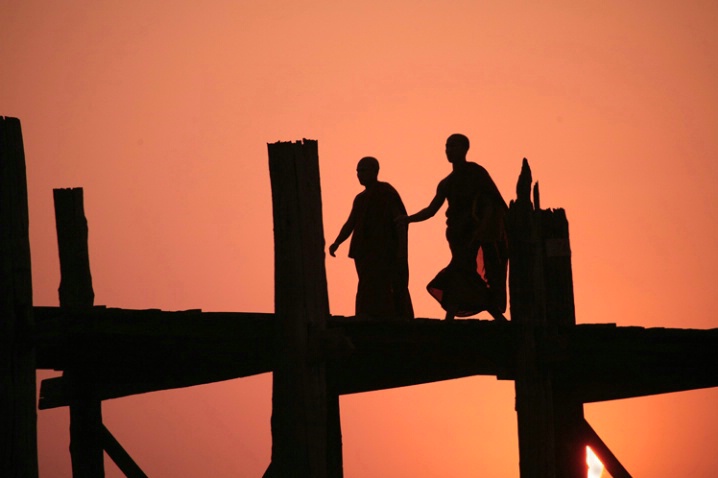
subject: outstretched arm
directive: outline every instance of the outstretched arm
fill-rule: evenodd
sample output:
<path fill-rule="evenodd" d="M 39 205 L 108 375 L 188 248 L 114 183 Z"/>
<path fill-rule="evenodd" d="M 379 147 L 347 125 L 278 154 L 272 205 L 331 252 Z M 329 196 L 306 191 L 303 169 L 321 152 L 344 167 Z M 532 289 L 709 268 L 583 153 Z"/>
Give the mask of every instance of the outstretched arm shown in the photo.
<path fill-rule="evenodd" d="M 397 222 L 404 223 L 422 222 L 434 216 L 441 207 L 446 199 L 446 197 L 441 182 L 437 188 L 436 194 L 428 206 L 414 214 L 397 218 Z"/>
<path fill-rule="evenodd" d="M 329 252 L 332 257 L 336 257 L 335 253 L 339 246 L 350 236 L 353 231 L 355 224 L 355 219 L 354 208 L 352 208 L 352 212 L 347 220 L 340 230 L 340 231 L 334 242 L 329 246 Z"/>

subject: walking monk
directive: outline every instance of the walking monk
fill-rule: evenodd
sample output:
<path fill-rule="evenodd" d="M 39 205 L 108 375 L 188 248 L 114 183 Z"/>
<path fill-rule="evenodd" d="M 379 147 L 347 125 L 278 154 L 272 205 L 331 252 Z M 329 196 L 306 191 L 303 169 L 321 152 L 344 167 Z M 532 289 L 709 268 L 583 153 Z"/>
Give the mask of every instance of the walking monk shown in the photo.
<path fill-rule="evenodd" d="M 502 313 L 506 311 L 506 285 L 508 258 L 508 247 L 504 221 L 508 208 L 498 189 L 488 173 L 482 166 L 466 160 L 470 140 L 462 134 L 453 134 L 446 140 L 446 156 L 452 167 L 452 172 L 439 183 L 436 194 L 428 206 L 415 214 L 397 219 L 400 224 L 424 221 L 434 216 L 444 202 L 448 201 L 446 237 L 451 251 L 451 261 L 427 286 L 427 290 L 441 305 L 446 312 L 446 320 L 453 320 L 456 316 L 467 317 L 486 310 L 497 320 L 506 320 Z"/>
<path fill-rule="evenodd" d="M 389 183 L 378 181 L 379 161 L 372 157 L 364 157 L 357 164 L 357 176 L 360 183 L 366 189 L 355 197 L 349 217 L 341 229 L 334 243 L 329 246 L 329 253 L 333 258 L 339 246 L 352 234 L 348 256 L 354 259 L 358 277 L 355 311 L 356 317 L 391 320 L 408 320 L 414 317 L 413 308 L 408 288 L 407 225 L 396 220 L 401 216 L 406 216 L 406 210 L 398 193 Z"/>

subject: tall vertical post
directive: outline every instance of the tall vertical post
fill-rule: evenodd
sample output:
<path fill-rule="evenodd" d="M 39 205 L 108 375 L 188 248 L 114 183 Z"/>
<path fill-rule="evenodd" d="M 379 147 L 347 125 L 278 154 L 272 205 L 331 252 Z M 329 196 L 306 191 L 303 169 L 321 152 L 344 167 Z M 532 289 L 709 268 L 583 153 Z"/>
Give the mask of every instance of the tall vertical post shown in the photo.
<path fill-rule="evenodd" d="M 305 139 L 301 142 L 280 142 L 268 145 L 269 162 L 273 204 L 275 259 L 276 358 L 273 375 L 272 420 L 272 462 L 266 476 L 277 478 L 335 478 L 341 476 L 341 459 L 337 459 L 337 443 L 328 444 L 330 432 L 335 437 L 339 422 L 337 397 L 331 397 L 327 388 L 324 362 L 311 351 L 317 350 L 329 314 L 324 255 L 324 244 L 318 160 L 317 142 Z"/>
<path fill-rule="evenodd" d="M 94 294 L 89 263 L 88 240 L 88 227 L 84 211 L 83 188 L 53 189 L 57 235 L 61 274 L 61 283 L 59 288 L 60 306 L 70 314 L 75 310 L 88 309 L 94 305 Z M 103 429 L 100 400 L 93 396 L 94 372 L 90 363 L 77 362 L 69 365 L 64 375 L 72 392 L 70 404 L 70 448 L 73 474 L 73 478 L 104 478 L 104 456 L 101 437 Z"/>
<path fill-rule="evenodd" d="M 583 404 L 571 397 L 570 384 L 555 374 L 545 357 L 547 344 L 561 344 L 568 329 L 575 325 L 575 314 L 568 225 L 563 209 L 545 210 L 540 209 L 538 185 L 534 187 L 534 203 L 530 199 L 532 179 L 528 162 L 524 158 L 517 186 L 517 200 L 511 203 L 509 217 L 511 315 L 518 328 L 516 391 L 516 406 L 518 422 L 521 478 L 585 478 L 587 474 L 585 444 L 579 438 L 579 431 L 584 424 Z"/>
<path fill-rule="evenodd" d="M 569 328 L 576 325 L 568 221 L 564 209 L 536 211 L 541 225 L 543 276 L 545 287 L 546 314 L 548 329 L 547 333 L 553 343 L 560 344 L 566 341 L 563 335 L 567 333 Z M 584 418 L 583 403 L 572 397 L 571 390 L 571 383 L 554 374 L 552 378 L 552 396 L 554 411 L 554 430 L 556 451 L 557 478 L 586 478 L 588 470 L 586 455 L 586 442 L 580 439 L 580 431 L 585 423 Z"/>
<path fill-rule="evenodd" d="M 531 199 L 532 176 L 528 162 L 524 158 L 517 186 L 517 200 L 511 202 L 507 222 L 509 239 L 510 267 L 509 285 L 511 318 L 517 329 L 516 375 L 515 382 L 519 448 L 519 465 L 521 478 L 556 478 L 554 423 L 554 409 L 550 373 L 539 365 L 539 342 L 546 325 L 545 304 L 541 242 L 539 225 Z M 536 187 L 534 202 L 538 202 L 538 191 Z"/>
<path fill-rule="evenodd" d="M 35 351 L 32 337 L 34 326 L 32 311 L 32 291 L 27 184 L 24 151 L 20 121 L 16 118 L 0 117 L 0 469 L 3 476 L 10 478 L 34 478 L 38 477 L 36 394 Z"/>

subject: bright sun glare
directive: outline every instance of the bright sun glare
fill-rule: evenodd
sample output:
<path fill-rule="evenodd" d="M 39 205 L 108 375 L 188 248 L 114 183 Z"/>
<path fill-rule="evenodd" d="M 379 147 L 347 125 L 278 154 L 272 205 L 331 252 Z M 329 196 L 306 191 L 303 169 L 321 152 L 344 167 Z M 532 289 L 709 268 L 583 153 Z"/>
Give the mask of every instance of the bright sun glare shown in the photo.
<path fill-rule="evenodd" d="M 591 448 L 587 446 L 586 449 L 586 461 L 589 467 L 588 472 L 588 478 L 599 478 L 602 476 L 604 468 L 603 465 L 598 458 L 594 453 Z"/>

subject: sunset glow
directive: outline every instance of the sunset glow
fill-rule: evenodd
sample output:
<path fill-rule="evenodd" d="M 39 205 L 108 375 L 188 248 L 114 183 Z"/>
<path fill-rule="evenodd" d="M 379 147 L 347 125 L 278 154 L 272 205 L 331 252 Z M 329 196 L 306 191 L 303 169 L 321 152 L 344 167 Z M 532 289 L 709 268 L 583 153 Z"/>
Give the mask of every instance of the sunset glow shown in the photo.
<path fill-rule="evenodd" d="M 718 214 L 718 1 L 651 0 L 518 1 L 440 0 L 327 1 L 125 0 L 121 2 L 0 0 L 0 115 L 21 118 L 27 165 L 34 304 L 57 305 L 60 276 L 52 188 L 84 187 L 95 304 L 121 308 L 253 312 L 274 312 L 273 226 L 267 143 L 308 139 L 318 140 L 324 232 L 328 243 L 337 235 L 361 189 L 355 173 L 358 159 L 369 154 L 380 161 L 379 179 L 395 186 L 410 214 L 427 206 L 450 167 L 443 150 L 448 135 L 463 132 L 472 141 L 467 158 L 486 167 L 507 202 L 514 199 L 522 158 L 527 158 L 540 189 L 542 208 L 564 208 L 568 219 L 577 322 L 643 327 L 717 328 Z M 492 376 L 478 377 L 341 397 L 343 459 L 346 478 L 519 477 L 515 383 Z M 103 422 L 149 477 L 260 478 L 271 457 L 271 374 L 210 385 L 136 396 L 103 402 Z M 587 420 L 633 476 L 713 478 L 718 464 L 718 388 L 584 405 Z M 443 208 L 433 219 L 409 225 L 409 285 L 416 317 L 439 319 L 445 315 L 425 286 L 450 261 Z M 40 478 L 71 478 L 67 408 L 38 412 Z M 355 266 L 345 247 L 325 260 L 331 314 L 352 317 L 357 283 Z M 106 478 L 123 476 L 108 460 Z M 57 373 L 41 370 L 40 379 Z"/>
<path fill-rule="evenodd" d="M 588 471 L 588 478 L 602 478 L 604 468 L 603 465 L 590 447 L 586 446 L 586 461 L 589 468 Z"/>

